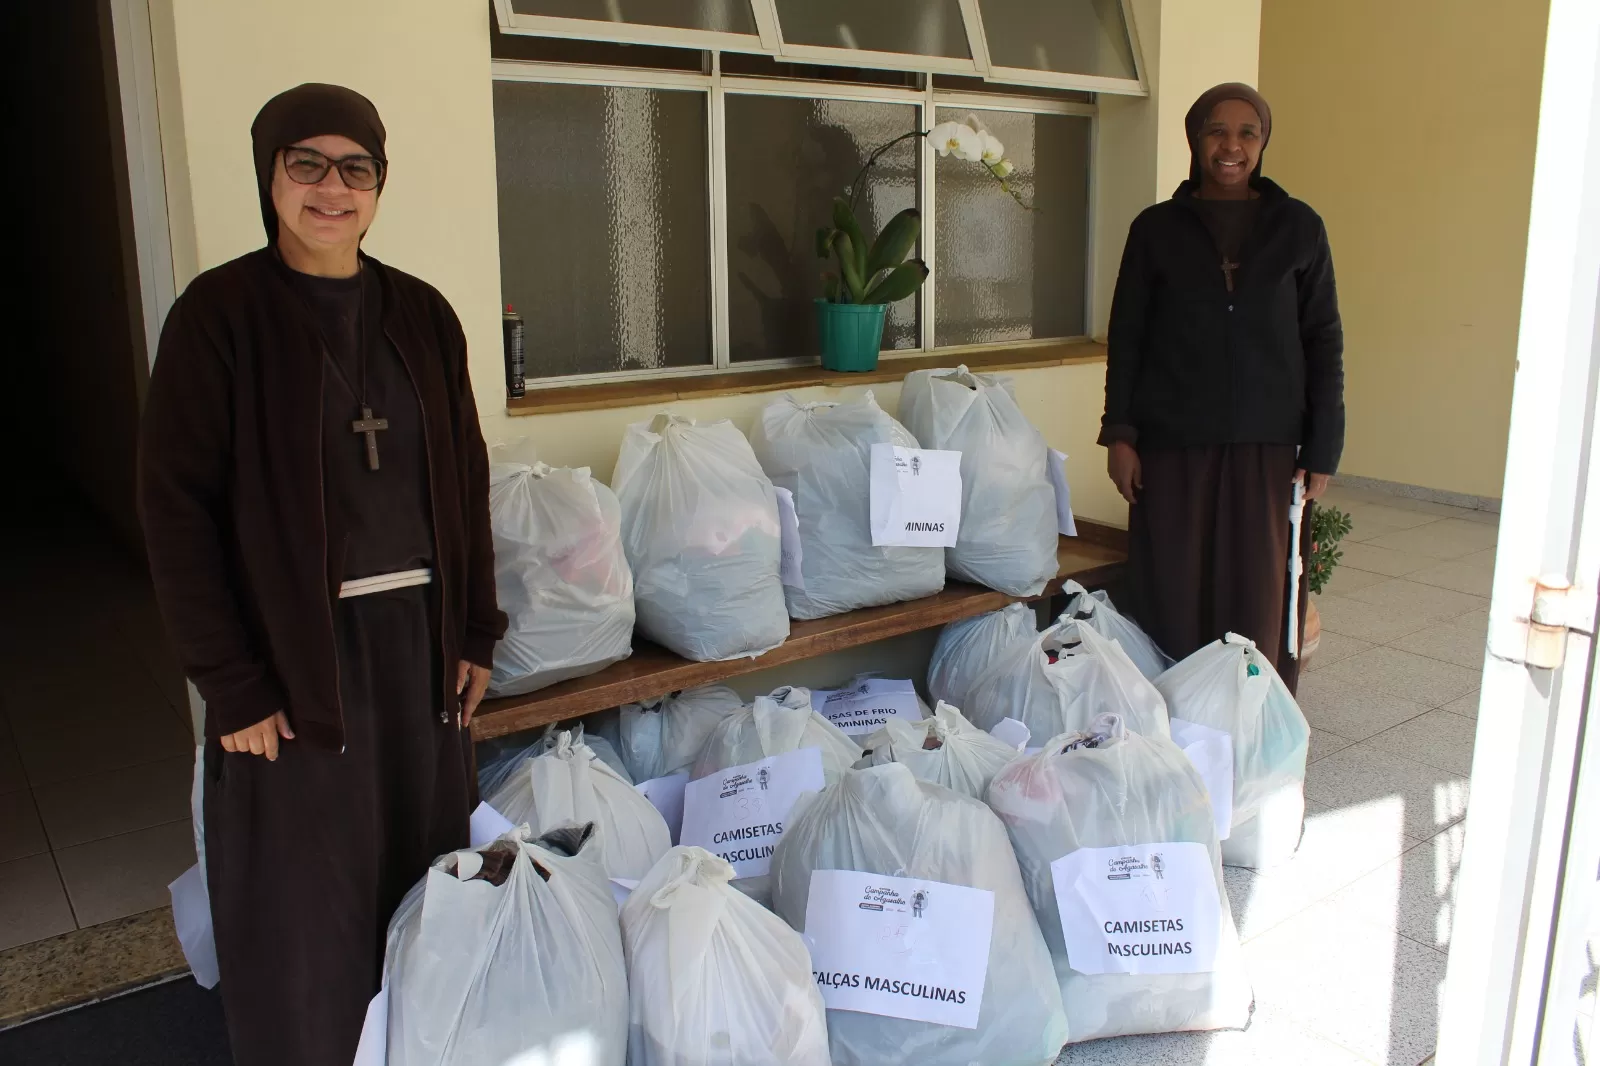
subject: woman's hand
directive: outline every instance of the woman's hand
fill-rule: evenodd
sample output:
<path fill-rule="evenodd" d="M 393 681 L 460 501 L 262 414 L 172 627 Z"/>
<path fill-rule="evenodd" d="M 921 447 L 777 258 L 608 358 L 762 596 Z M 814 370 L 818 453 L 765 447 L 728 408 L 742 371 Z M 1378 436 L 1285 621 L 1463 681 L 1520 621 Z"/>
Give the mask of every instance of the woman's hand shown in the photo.
<path fill-rule="evenodd" d="M 1136 493 L 1142 490 L 1142 475 L 1140 458 L 1134 446 L 1122 441 L 1113 441 L 1108 448 L 1108 473 L 1122 497 L 1131 505 L 1136 503 Z"/>
<path fill-rule="evenodd" d="M 469 725 L 472 717 L 485 694 L 491 675 L 491 670 L 463 660 L 458 663 L 458 677 L 457 692 L 461 699 L 463 726 Z"/>
<path fill-rule="evenodd" d="M 279 737 L 289 741 L 296 737 L 282 711 L 252 726 L 221 738 L 221 744 L 226 752 L 264 755 L 270 761 L 275 761 L 278 755 Z"/>
<path fill-rule="evenodd" d="M 1322 473 L 1312 473 L 1308 476 L 1304 469 L 1296 471 L 1295 480 L 1305 486 L 1304 500 L 1310 501 L 1318 499 L 1326 492 L 1331 480 L 1331 475 Z"/>

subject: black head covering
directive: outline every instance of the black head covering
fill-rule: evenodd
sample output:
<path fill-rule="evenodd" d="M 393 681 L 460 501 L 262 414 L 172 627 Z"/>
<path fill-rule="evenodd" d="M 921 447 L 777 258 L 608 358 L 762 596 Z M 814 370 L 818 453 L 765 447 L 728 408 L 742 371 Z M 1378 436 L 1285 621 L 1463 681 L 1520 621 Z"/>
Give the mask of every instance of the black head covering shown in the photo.
<path fill-rule="evenodd" d="M 1257 90 L 1245 84 L 1235 82 L 1219 84 L 1201 94 L 1186 114 L 1185 125 L 1191 156 L 1190 180 L 1198 185 L 1201 179 L 1201 165 L 1199 155 L 1199 141 L 1202 128 L 1217 105 L 1226 100 L 1242 100 L 1254 106 L 1262 125 L 1262 159 L 1271 133 L 1272 119 L 1270 106 Z M 1251 175 L 1252 179 L 1260 177 L 1262 164 L 1259 160 Z"/>
<path fill-rule="evenodd" d="M 360 145 L 373 157 L 384 161 L 385 129 L 375 107 L 365 96 L 345 87 L 319 83 L 307 83 L 274 96 L 259 111 L 251 127 L 254 160 L 263 221 L 270 244 L 276 244 L 278 221 L 271 195 L 274 161 L 278 150 L 310 137 L 326 135 L 342 135 Z"/>

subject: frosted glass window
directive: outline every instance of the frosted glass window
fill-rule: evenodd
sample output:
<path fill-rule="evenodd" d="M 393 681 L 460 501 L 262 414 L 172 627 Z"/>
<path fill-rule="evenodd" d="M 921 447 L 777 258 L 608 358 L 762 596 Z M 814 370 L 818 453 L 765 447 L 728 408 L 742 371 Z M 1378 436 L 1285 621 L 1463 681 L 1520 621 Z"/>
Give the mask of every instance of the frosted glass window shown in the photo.
<path fill-rule="evenodd" d="M 521 15 L 549 16 L 588 20 L 738 33 L 756 35 L 757 29 L 748 0 L 512 0 L 513 13 Z"/>
<path fill-rule="evenodd" d="M 1086 334 L 1085 301 L 1090 123 L 1087 117 L 986 111 L 976 113 L 989 131 L 1000 140 L 1017 169 L 1009 180 L 1034 211 L 1022 209 L 978 165 L 949 156 L 937 159 L 935 260 L 935 344 L 939 346 L 1081 336 Z M 966 119 L 966 109 L 939 108 L 939 121 Z"/>
<path fill-rule="evenodd" d="M 780 25 L 785 44 L 835 47 L 967 59 L 971 58 L 958 0 L 776 0 Z"/>
<path fill-rule="evenodd" d="M 503 303 L 513 303 L 526 322 L 527 377 L 698 365 L 711 363 L 709 292 L 706 96 L 698 92 L 495 81 L 493 88 Z"/>
<path fill-rule="evenodd" d="M 1131 43 L 1120 0 L 1051 0 L 1045 4 L 1032 0 L 983 0 L 981 7 L 984 31 L 992 63 L 998 66 L 1125 79 L 1137 78 Z"/>
<path fill-rule="evenodd" d="M 817 227 L 831 224 L 831 201 L 848 185 L 874 148 L 916 128 L 918 108 L 911 105 L 729 94 L 726 100 L 730 344 L 733 362 L 789 357 L 815 357 L 819 353 L 812 300 L 822 294 L 821 271 L 837 269 L 836 260 L 821 261 L 814 252 Z M 908 140 L 880 157 L 857 204 L 856 217 L 871 238 L 900 210 L 916 206 L 918 191 L 918 143 Z M 883 345 L 886 350 L 920 347 L 918 300 L 913 295 L 888 307 Z"/>

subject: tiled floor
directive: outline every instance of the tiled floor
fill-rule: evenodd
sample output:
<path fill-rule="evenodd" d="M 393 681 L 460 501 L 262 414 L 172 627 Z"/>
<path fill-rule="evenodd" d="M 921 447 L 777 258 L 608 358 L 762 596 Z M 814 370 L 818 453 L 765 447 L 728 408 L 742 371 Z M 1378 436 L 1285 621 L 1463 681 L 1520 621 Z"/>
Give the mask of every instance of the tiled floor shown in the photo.
<path fill-rule="evenodd" d="M 0 950 L 162 906 L 168 902 L 166 885 L 194 861 L 188 808 L 193 751 L 185 686 L 168 653 L 147 580 L 132 558 L 93 518 L 58 500 L 12 510 L 12 516 L 32 515 L 37 525 L 0 531 L 0 788 Z"/>
<path fill-rule="evenodd" d="M 1313 730 L 1306 786 L 1308 813 L 1304 839 L 1295 860 L 1265 874 L 1228 868 L 1225 877 L 1257 998 L 1253 1021 L 1245 1032 L 1125 1038 L 1069 1047 L 1060 1061 L 1075 1066 L 1295 1063 L 1299 1066 L 1417 1066 L 1432 1055 L 1451 924 L 1454 880 L 1461 852 L 1498 516 L 1412 500 L 1335 489 L 1327 501 L 1351 513 L 1355 524 L 1341 567 L 1318 602 L 1325 626 L 1322 642 L 1300 687 L 1300 701 Z"/>

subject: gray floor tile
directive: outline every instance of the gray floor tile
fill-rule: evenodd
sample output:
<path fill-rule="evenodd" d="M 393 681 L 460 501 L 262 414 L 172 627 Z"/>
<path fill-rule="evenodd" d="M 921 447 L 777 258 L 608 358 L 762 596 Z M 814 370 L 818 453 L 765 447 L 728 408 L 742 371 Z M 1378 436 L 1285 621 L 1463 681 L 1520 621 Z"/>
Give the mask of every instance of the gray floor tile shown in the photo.
<path fill-rule="evenodd" d="M 1465 832 L 1465 823 L 1458 823 L 1426 841 L 1419 843 L 1383 866 L 1329 896 L 1332 905 L 1374 926 L 1393 930 L 1423 945 L 1448 951 L 1453 920 L 1457 878 Z"/>
<path fill-rule="evenodd" d="M 193 743 L 189 733 L 181 728 L 170 710 L 158 710 L 102 723 L 87 731 L 57 730 L 35 736 L 20 736 L 18 746 L 24 768 L 34 788 L 70 780 L 193 753 Z"/>
<path fill-rule="evenodd" d="M 1427 556 L 1437 559 L 1457 559 L 1493 547 L 1497 539 L 1497 527 L 1455 518 L 1449 518 L 1412 529 L 1389 533 L 1368 542 L 1370 546 Z"/>
<path fill-rule="evenodd" d="M 1373 544 L 1346 540 L 1341 546 L 1344 555 L 1342 563 L 1361 570 L 1392 576 L 1403 576 L 1433 565 L 1439 560 L 1433 557 L 1409 551 L 1399 551 Z"/>
<path fill-rule="evenodd" d="M 1481 694 L 1477 690 L 1443 706 L 1443 710 L 1475 720 L 1478 716 L 1478 706 Z"/>
<path fill-rule="evenodd" d="M 1297 699 L 1312 728 L 1354 741 L 1365 739 L 1426 712 L 1429 708 L 1423 704 L 1357 686 L 1342 679 L 1335 680 L 1327 677 L 1336 666 L 1314 672 L 1301 679 Z"/>
<path fill-rule="evenodd" d="M 1369 743 L 1360 743 L 1321 759 L 1307 767 L 1306 796 L 1318 802 L 1340 808 L 1364 803 L 1399 812 L 1405 834 L 1416 839 L 1426 839 L 1465 816 L 1469 790 L 1467 778 L 1371 747 Z"/>
<path fill-rule="evenodd" d="M 1441 620 L 1436 613 L 1403 605 L 1380 606 L 1359 601 L 1346 596 L 1323 597 L 1318 605 L 1324 632 L 1333 632 L 1376 644 L 1384 644 L 1437 623 Z"/>
<path fill-rule="evenodd" d="M 1062 1066 L 1285 1066 L 1370 1066 L 1364 1058 L 1324 1039 L 1285 1017 L 1267 1017 L 1260 1010 L 1246 1030 L 1205 1033 L 1175 1033 L 1107 1039 L 1069 1046 L 1057 1061 Z M 1258 1003 L 1263 993 L 1257 988 Z"/>
<path fill-rule="evenodd" d="M 49 847 L 31 791 L 23 790 L 0 795 L 0 864 L 49 851 Z"/>
<path fill-rule="evenodd" d="M 1446 967 L 1445 954 L 1366 923 L 1330 903 L 1321 903 L 1247 944 L 1244 952 L 1256 988 L 1272 990 L 1270 1002 L 1257 1008 L 1270 1017 L 1283 1017 L 1375 1063 L 1415 1066 L 1433 1053 L 1437 1027 L 1437 1002 Z"/>
<path fill-rule="evenodd" d="M 52 856 L 47 853 L 0 864 L 0 950 L 72 931 L 75 927 L 74 918 Z"/>
<path fill-rule="evenodd" d="M 1501 513 L 1497 511 L 1471 510 L 1457 516 L 1464 521 L 1493 526 L 1498 528 L 1501 521 Z"/>
<path fill-rule="evenodd" d="M 1356 741 L 1319 729 L 1311 729 L 1308 757 L 1308 764 L 1351 745 Z"/>
<path fill-rule="evenodd" d="M 194 759 L 187 755 L 40 787 L 33 792 L 52 847 L 59 849 L 176 821 L 190 817 L 190 797 Z"/>
<path fill-rule="evenodd" d="M 29 738 L 55 731 L 70 731 L 82 734 L 90 733 L 108 724 L 154 715 L 172 718 L 172 707 L 141 664 L 133 661 L 103 675 L 95 674 L 93 686 L 64 686 L 59 679 L 54 682 L 56 691 L 42 698 L 31 697 L 22 703 L 7 701 L 7 716 L 19 745 L 25 747 Z"/>
<path fill-rule="evenodd" d="M 1456 560 L 1443 561 L 1408 575 L 1409 580 L 1465 593 L 1486 597 L 1491 593 L 1496 549 L 1487 549 Z"/>
<path fill-rule="evenodd" d="M 1342 595 L 1359 588 L 1389 580 L 1389 575 L 1362 570 L 1341 560 L 1335 567 L 1320 595 Z"/>
<path fill-rule="evenodd" d="M 1417 523 L 1397 525 L 1382 521 L 1358 516 L 1352 513 L 1353 522 L 1351 531 L 1345 536 L 1343 543 L 1348 545 L 1368 542 L 1379 537 L 1413 528 Z M 1439 520 L 1431 516 L 1417 515 L 1418 520 L 1422 523 Z"/>
<path fill-rule="evenodd" d="M 1369 642 L 1343 634 L 1324 629 L 1316 652 L 1305 662 L 1303 669 L 1308 672 L 1320 669 L 1366 650 L 1374 646 Z"/>
<path fill-rule="evenodd" d="M 1397 578 L 1371 585 L 1351 591 L 1347 598 L 1378 606 L 1406 607 L 1415 611 L 1424 612 L 1440 620 L 1457 618 L 1488 606 L 1487 598 L 1425 584 L 1405 578 Z"/>
<path fill-rule="evenodd" d="M 1411 719 L 1363 742 L 1372 748 L 1419 762 L 1464 777 L 1470 777 L 1476 730 L 1476 721 L 1440 708 Z"/>
<path fill-rule="evenodd" d="M 1392 641 L 1391 647 L 1477 671 L 1483 668 L 1487 645 L 1487 619 L 1480 622 L 1475 619 L 1457 619 L 1431 626 Z"/>
<path fill-rule="evenodd" d="M 1441 706 L 1471 691 L 1480 684 L 1482 670 L 1463 667 L 1392 647 L 1372 648 L 1316 673 L 1318 684 L 1333 683 L 1402 698 L 1429 708 Z"/>
<path fill-rule="evenodd" d="M 1241 939 L 1246 942 L 1298 914 L 1393 859 L 1418 842 L 1404 832 L 1403 811 L 1398 803 L 1370 803 L 1329 810 L 1309 803 L 1304 832 L 1296 855 L 1287 863 L 1261 872 L 1231 867 L 1224 868 L 1225 884 Z"/>
<path fill-rule="evenodd" d="M 28 788 L 28 784 L 22 765 L 20 756 L 12 739 L 8 723 L 0 717 L 0 795 Z"/>
<path fill-rule="evenodd" d="M 80 927 L 89 926 L 162 906 L 171 901 L 167 886 L 196 861 L 191 822 L 185 820 L 56 851 L 55 857 Z"/>

